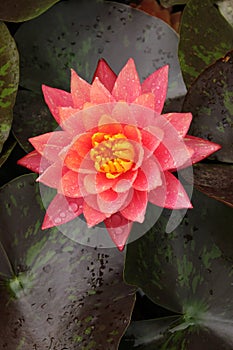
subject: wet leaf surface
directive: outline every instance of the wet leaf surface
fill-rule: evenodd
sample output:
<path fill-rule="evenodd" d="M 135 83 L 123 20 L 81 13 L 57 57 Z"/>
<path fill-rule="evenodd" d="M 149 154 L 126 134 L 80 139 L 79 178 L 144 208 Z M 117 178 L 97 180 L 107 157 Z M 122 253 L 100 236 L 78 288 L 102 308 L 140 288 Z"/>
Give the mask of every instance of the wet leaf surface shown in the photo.
<path fill-rule="evenodd" d="M 85 1 L 69 0 L 58 4 L 38 18 L 22 25 L 16 34 L 16 39 L 21 57 L 21 86 L 34 91 L 41 91 L 41 83 L 64 89 L 69 89 L 70 73 L 69 68 L 74 68 L 81 77 L 91 82 L 98 60 L 103 56 L 117 74 L 130 57 L 134 58 L 141 79 L 144 79 L 156 69 L 166 64 L 170 64 L 168 97 L 173 98 L 186 94 L 186 90 L 182 79 L 177 56 L 178 36 L 167 24 L 160 20 L 123 4 L 102 2 L 97 0 Z"/>
<path fill-rule="evenodd" d="M 12 110 L 14 105 L 18 86 L 19 76 L 19 59 L 17 50 L 14 39 L 13 39 L 4 23 L 0 22 L 0 87 L 0 153 L 4 143 L 8 137 L 11 127 L 13 116 Z"/>
<path fill-rule="evenodd" d="M 12 127 L 14 135 L 19 143 L 26 152 L 33 150 L 33 148 L 29 142 L 27 138 L 31 137 L 55 130 L 58 126 L 48 109 L 41 94 L 34 93 L 30 91 L 22 91 L 22 90 L 18 92 L 14 109 L 14 118 Z"/>
<path fill-rule="evenodd" d="M 197 349 L 230 350 L 233 345 L 232 333 L 233 329 L 232 315 L 233 305 L 232 289 L 233 281 L 233 267 L 232 262 L 233 236 L 232 227 L 233 221 L 231 208 L 204 195 L 199 192 L 195 191 L 192 200 L 194 209 L 188 211 L 181 224 L 170 233 L 166 233 L 167 220 L 170 212 L 166 210 L 160 218 L 155 227 L 140 239 L 130 244 L 127 249 L 125 276 L 127 282 L 138 286 L 156 303 L 182 316 L 179 322 L 174 326 L 170 327 L 162 335 L 155 326 L 154 339 L 138 349 L 157 349 L 192 350 Z"/>
<path fill-rule="evenodd" d="M 190 0 L 183 11 L 180 34 L 179 56 L 183 77 L 188 88 L 191 84 L 206 67 L 225 55 L 227 51 L 231 50 L 233 46 L 233 28 L 221 15 L 211 0 Z"/>
<path fill-rule="evenodd" d="M 233 145 L 232 141 L 233 137 L 233 86 L 232 82 L 233 70 L 233 51 L 231 51 L 223 58 L 219 60 L 214 64 L 206 69 L 197 79 L 190 88 L 184 100 L 183 111 L 188 111 L 193 113 L 193 119 L 189 133 L 193 135 L 201 137 L 220 144 L 223 147 L 211 158 L 226 162 L 233 162 Z"/>
<path fill-rule="evenodd" d="M 8 350 L 19 349 L 31 350 L 36 349 L 106 349 L 117 349 L 117 345 L 129 321 L 134 301 L 134 288 L 123 284 L 122 274 L 124 255 L 115 249 L 97 249 L 79 245 L 60 233 L 57 229 L 41 231 L 40 227 L 44 213 L 38 186 L 35 182 L 35 175 L 25 175 L 4 186 L 0 191 L 0 196 L 2 205 L 0 225 L 1 251 L 0 282 L 0 306 L 1 310 L 0 329 L 0 347 Z"/>
<path fill-rule="evenodd" d="M 14 22 L 20 22 L 28 20 L 38 16 L 41 14 L 54 4 L 58 2 L 60 0 L 42 0 L 38 3 L 33 0 L 1 0 L 0 5 L 0 20 Z"/>
<path fill-rule="evenodd" d="M 196 188 L 207 195 L 228 205 L 233 207 L 233 165 L 209 164 L 198 164 L 194 166 L 194 184 Z"/>

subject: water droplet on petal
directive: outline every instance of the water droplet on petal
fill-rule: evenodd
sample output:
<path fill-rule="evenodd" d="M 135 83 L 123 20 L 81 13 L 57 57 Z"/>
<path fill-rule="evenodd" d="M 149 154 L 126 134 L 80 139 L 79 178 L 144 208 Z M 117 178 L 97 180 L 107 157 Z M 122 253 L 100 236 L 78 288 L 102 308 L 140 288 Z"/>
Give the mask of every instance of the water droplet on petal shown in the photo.
<path fill-rule="evenodd" d="M 76 213 L 79 209 L 79 205 L 76 203 L 70 203 L 69 206 L 69 211 L 72 212 Z"/>
<path fill-rule="evenodd" d="M 59 214 L 61 218 L 65 218 L 66 214 L 63 212 L 62 212 Z"/>
<path fill-rule="evenodd" d="M 54 221 L 55 223 L 56 224 L 62 223 L 60 222 L 62 221 L 61 218 L 57 217 L 57 219 L 56 217 Z"/>

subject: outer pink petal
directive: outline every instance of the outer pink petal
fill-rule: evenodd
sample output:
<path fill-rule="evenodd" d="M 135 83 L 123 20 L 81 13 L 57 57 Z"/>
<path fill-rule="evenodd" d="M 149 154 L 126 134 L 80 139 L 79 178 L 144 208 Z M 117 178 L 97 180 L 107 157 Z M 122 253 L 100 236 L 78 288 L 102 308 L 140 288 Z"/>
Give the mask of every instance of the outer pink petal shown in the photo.
<path fill-rule="evenodd" d="M 84 201 L 83 206 L 83 213 L 85 218 L 87 222 L 88 227 L 92 227 L 96 225 L 106 219 L 106 215 L 103 213 L 97 210 L 96 210 L 90 206 Z"/>
<path fill-rule="evenodd" d="M 167 114 L 163 114 L 162 117 L 166 119 L 177 131 L 179 136 L 184 137 L 187 133 L 189 129 L 192 119 L 192 114 L 190 113 L 169 113 Z"/>
<path fill-rule="evenodd" d="M 96 70 L 94 74 L 93 81 L 94 81 L 96 77 L 98 77 L 102 84 L 111 92 L 112 90 L 117 77 L 117 76 L 113 71 L 108 64 L 104 59 L 100 59 L 98 62 L 98 64 Z"/>
<path fill-rule="evenodd" d="M 144 221 L 147 204 L 148 200 L 148 196 L 146 190 L 145 192 L 141 191 L 134 190 L 134 193 L 132 198 L 131 201 L 127 207 L 122 210 L 121 209 L 121 214 L 127 219 L 131 221 L 136 221 L 141 223 Z"/>
<path fill-rule="evenodd" d="M 58 189 L 59 193 L 63 194 L 65 196 L 75 198 L 81 197 L 83 194 L 80 189 L 79 182 L 79 174 L 70 170 L 63 175 L 61 179 L 59 188 Z"/>
<path fill-rule="evenodd" d="M 96 77 L 91 87 L 90 94 L 90 99 L 91 103 L 95 104 L 99 104 L 106 103 L 114 102 L 115 100 L 107 88 L 100 82 L 99 78 Z"/>
<path fill-rule="evenodd" d="M 133 103 L 136 104 L 140 105 L 144 107 L 149 108 L 154 110 L 155 108 L 155 95 L 152 93 L 146 93 L 137 97 Z"/>
<path fill-rule="evenodd" d="M 78 216 L 83 212 L 83 208 L 82 206 L 83 202 L 83 198 L 69 198 L 64 196 L 60 194 L 57 194 L 54 198 L 53 200 L 46 211 L 46 214 L 42 225 L 42 229 L 47 229 L 51 227 L 58 226 L 72 220 Z"/>
<path fill-rule="evenodd" d="M 132 199 L 132 193 L 131 191 L 127 191 L 123 193 L 118 193 L 114 191 L 110 189 L 97 195 L 97 207 L 96 209 L 106 214 L 106 218 L 107 217 L 118 211 L 122 208 L 126 207 L 128 204 Z"/>
<path fill-rule="evenodd" d="M 66 92 L 66 91 L 46 86 L 47 85 L 42 85 L 42 89 L 45 101 L 47 104 L 50 110 L 56 121 L 60 124 L 60 120 L 58 108 L 59 106 L 64 107 L 73 107 L 73 101 L 70 93 Z"/>
<path fill-rule="evenodd" d="M 55 163 L 54 163 L 50 166 L 38 177 L 36 181 L 40 182 L 46 185 L 47 186 L 54 188 L 58 188 L 62 177 L 68 170 L 68 168 L 63 167 L 63 164 L 59 161 Z"/>
<path fill-rule="evenodd" d="M 17 164 L 25 167 L 34 172 L 38 173 L 42 173 L 49 167 L 51 163 L 40 155 L 37 151 L 33 151 L 31 152 L 19 160 L 18 159 Z"/>
<path fill-rule="evenodd" d="M 192 153 L 191 159 L 193 164 L 198 162 L 207 157 L 213 153 L 219 150 L 221 147 L 220 145 L 206 140 L 188 135 L 184 138 L 184 139 L 186 146 L 187 146 L 193 150 L 193 155 Z"/>
<path fill-rule="evenodd" d="M 58 110 L 59 110 L 60 120 L 60 125 L 62 128 L 64 130 L 74 137 L 75 136 L 82 133 L 86 131 L 86 129 L 84 126 L 82 119 L 83 111 L 70 107 L 59 107 Z"/>
<path fill-rule="evenodd" d="M 59 154 L 63 148 L 70 144 L 71 140 L 71 138 L 66 132 L 62 131 L 55 131 L 57 132 L 52 132 L 40 135 L 29 139 L 30 142 L 37 151 L 47 159 L 52 162 L 55 162 L 58 157 Z"/>
<path fill-rule="evenodd" d="M 133 184 L 133 186 L 136 190 L 143 191 L 149 191 L 153 189 L 154 189 L 162 184 L 161 174 L 160 169 L 156 161 L 153 157 L 151 157 L 144 162 L 138 172 L 137 178 L 136 179 Z"/>
<path fill-rule="evenodd" d="M 149 192 L 149 201 L 154 204 L 158 206 L 173 209 L 192 208 L 192 204 L 191 204 L 186 192 L 179 180 L 175 176 L 169 172 L 164 172 L 164 181 L 163 185 Z"/>
<path fill-rule="evenodd" d="M 134 61 L 131 57 L 126 64 L 120 72 L 115 82 L 112 92 L 113 98 L 114 96 L 117 101 L 122 100 L 123 100 L 130 103 L 134 101 L 141 93 L 141 86 L 137 71 L 135 65 Z"/>
<path fill-rule="evenodd" d="M 168 73 L 169 67 L 170 66 L 166 65 L 157 70 L 148 77 L 142 84 L 142 92 L 145 93 L 151 92 L 154 94 L 155 98 L 155 111 L 160 114 L 162 111 L 166 97 L 168 85 Z"/>
<path fill-rule="evenodd" d="M 146 129 L 142 130 L 144 129 L 141 130 L 142 142 L 143 146 L 146 150 L 148 155 L 151 155 L 156 149 L 160 144 L 163 138 L 164 132 L 159 128 L 151 126 Z"/>
<path fill-rule="evenodd" d="M 105 225 L 109 234 L 113 241 L 116 245 L 119 250 L 122 251 L 129 236 L 133 223 L 132 221 L 128 220 L 124 217 L 122 215 L 119 211 L 118 213 L 113 214 L 111 217 L 104 220 Z"/>
<path fill-rule="evenodd" d="M 81 109 L 86 102 L 90 102 L 90 93 L 91 85 L 83 79 L 77 75 L 77 73 L 73 70 L 71 68 L 71 93 L 73 101 L 73 104 L 74 108 L 78 108 Z"/>

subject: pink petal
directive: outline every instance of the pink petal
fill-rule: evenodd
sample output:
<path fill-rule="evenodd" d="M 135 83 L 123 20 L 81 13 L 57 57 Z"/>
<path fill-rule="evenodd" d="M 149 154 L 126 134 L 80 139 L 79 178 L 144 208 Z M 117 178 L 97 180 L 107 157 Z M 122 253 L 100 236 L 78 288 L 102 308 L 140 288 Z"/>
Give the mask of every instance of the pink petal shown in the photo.
<path fill-rule="evenodd" d="M 86 127 L 85 129 L 82 119 L 82 117 L 83 111 L 81 110 L 70 107 L 59 107 L 60 124 L 61 128 L 70 134 L 70 135 L 75 136 L 82 133 L 86 131 Z"/>
<path fill-rule="evenodd" d="M 112 90 L 117 77 L 116 75 L 105 60 L 104 59 L 100 59 L 98 62 L 98 64 L 96 70 L 94 74 L 93 81 L 94 81 L 96 77 L 98 77 L 102 84 L 111 92 Z"/>
<path fill-rule="evenodd" d="M 192 208 L 192 204 L 191 204 L 186 192 L 179 180 L 175 176 L 169 172 L 164 172 L 163 185 L 149 192 L 149 201 L 154 204 L 158 206 L 173 209 Z"/>
<path fill-rule="evenodd" d="M 63 164 L 59 161 L 55 163 L 54 163 L 47 168 L 37 179 L 36 181 L 40 182 L 46 185 L 47 186 L 54 188 L 58 188 L 62 177 L 68 170 L 68 169 L 63 167 Z"/>
<path fill-rule="evenodd" d="M 79 183 L 80 179 L 79 178 L 79 174 L 70 170 L 63 175 L 60 181 L 60 185 L 58 189 L 59 193 L 63 194 L 65 196 L 75 198 L 82 197 L 82 193 L 80 189 Z"/>
<path fill-rule="evenodd" d="M 106 216 L 105 214 L 101 212 L 96 210 L 90 206 L 84 201 L 83 206 L 83 213 L 85 218 L 87 222 L 88 227 L 92 227 L 103 221 L 105 218 L 106 220 Z"/>
<path fill-rule="evenodd" d="M 19 160 L 18 159 L 17 164 L 25 167 L 34 172 L 38 173 L 42 173 L 49 167 L 51 163 L 40 155 L 37 151 L 33 151 L 31 152 Z"/>
<path fill-rule="evenodd" d="M 124 128 L 124 135 L 129 139 L 141 144 L 142 137 L 141 134 L 140 130 L 135 126 L 133 125 L 125 125 Z"/>
<path fill-rule="evenodd" d="M 94 174 L 89 174 L 85 176 L 84 181 L 84 185 L 86 192 L 91 194 L 95 194 L 108 190 L 113 187 L 114 184 L 116 183 L 117 179 L 107 179 L 105 174 L 103 173 L 98 173 Z"/>
<path fill-rule="evenodd" d="M 47 85 L 42 85 L 42 89 L 45 101 L 47 104 L 50 110 L 56 121 L 60 124 L 60 120 L 58 108 L 59 106 L 64 107 L 73 107 L 73 102 L 71 94 L 63 90 L 58 89 L 46 86 Z"/>
<path fill-rule="evenodd" d="M 165 118 L 165 120 L 169 121 L 169 122 L 176 130 L 179 136 L 184 137 L 187 133 L 189 129 L 192 119 L 192 114 L 190 113 L 169 113 L 167 114 L 163 114 L 161 117 Z"/>
<path fill-rule="evenodd" d="M 134 182 L 137 176 L 138 170 L 134 171 L 129 171 L 121 175 L 117 178 L 115 179 L 115 183 L 112 188 L 113 188 L 113 190 L 119 193 L 121 193 L 129 190 Z"/>
<path fill-rule="evenodd" d="M 98 123 L 98 132 L 100 132 L 112 135 L 116 134 L 121 133 L 123 132 L 123 128 L 121 124 L 116 121 L 115 119 L 108 115 L 104 114 L 105 115 L 102 115 Z"/>
<path fill-rule="evenodd" d="M 151 92 L 154 94 L 155 98 L 155 111 L 159 114 L 161 113 L 163 108 L 166 97 L 168 85 L 168 73 L 169 67 L 170 66 L 166 65 L 157 70 L 148 77 L 142 84 L 142 91 L 143 93 L 147 93 Z"/>
<path fill-rule="evenodd" d="M 136 104 L 140 105 L 144 107 L 149 108 L 154 110 L 155 108 L 155 95 L 152 93 L 145 93 L 147 94 L 143 94 L 137 97 L 133 103 Z"/>
<path fill-rule="evenodd" d="M 64 196 L 60 194 L 57 194 L 52 201 L 46 211 L 46 214 L 42 225 L 42 229 L 47 229 L 51 227 L 58 226 L 65 223 L 70 221 L 77 217 L 82 213 L 83 209 L 82 205 L 83 203 L 83 199 L 81 198 L 69 198 Z"/>
<path fill-rule="evenodd" d="M 133 102 L 141 93 L 141 86 L 137 71 L 135 65 L 134 61 L 131 57 L 126 64 L 120 72 L 115 82 L 112 92 L 113 98 L 114 96 L 117 101 L 122 100 L 130 103 Z"/>
<path fill-rule="evenodd" d="M 162 129 L 155 127 L 151 126 L 143 130 L 141 130 L 142 142 L 144 148 L 148 151 L 148 155 L 151 155 L 156 149 L 160 144 L 162 140 L 164 135 L 163 130 L 160 130 Z"/>
<path fill-rule="evenodd" d="M 118 122 L 124 124 L 132 125 L 136 125 L 135 120 L 134 114 L 129 105 L 125 102 L 121 102 L 123 101 L 116 103 L 112 111 L 112 117 Z"/>
<path fill-rule="evenodd" d="M 192 153 L 191 159 L 193 164 L 198 162 L 207 157 L 213 153 L 219 150 L 221 147 L 220 145 L 203 139 L 188 135 L 184 139 L 186 146 L 187 146 L 193 150 L 193 155 Z"/>
<path fill-rule="evenodd" d="M 77 73 L 73 70 L 71 68 L 71 93 L 73 101 L 74 108 L 78 108 L 81 109 L 86 102 L 90 102 L 90 93 L 91 85 L 83 79 L 77 75 Z"/>
<path fill-rule="evenodd" d="M 119 209 L 124 207 L 128 205 L 132 198 L 132 193 L 131 191 L 127 191 L 122 193 L 118 193 L 114 191 L 111 189 L 108 190 L 97 194 L 97 205 L 96 209 L 106 214 L 106 218 L 107 217 L 118 211 L 119 211 Z M 89 205 L 92 206 L 92 204 Z"/>
<path fill-rule="evenodd" d="M 119 250 L 122 251 L 129 236 L 130 232 L 132 228 L 133 222 L 124 218 L 120 212 L 113 214 L 110 218 L 106 218 L 104 221 L 106 227 L 109 234 L 113 241 L 116 245 Z"/>
<path fill-rule="evenodd" d="M 122 210 L 121 209 L 121 214 L 127 219 L 131 221 L 136 221 L 141 223 L 144 221 L 147 204 L 148 201 L 147 196 L 147 192 L 134 190 L 134 193 L 132 198 L 131 201 L 127 207 Z"/>
<path fill-rule="evenodd" d="M 91 103 L 95 104 L 99 104 L 106 103 L 114 102 L 115 100 L 107 88 L 102 84 L 98 78 L 95 78 L 95 79 L 91 87 L 90 93 L 90 97 Z"/>
<path fill-rule="evenodd" d="M 143 191 L 150 191 L 155 188 L 161 185 L 162 183 L 161 176 L 161 172 L 159 167 L 156 161 L 153 157 L 151 157 L 144 162 L 138 171 L 138 174 L 136 179 L 133 184 L 133 186 L 136 190 Z"/>
<path fill-rule="evenodd" d="M 54 131 L 56 132 L 52 132 L 40 135 L 29 139 L 30 142 L 37 151 L 47 159 L 52 162 L 55 162 L 61 150 L 71 142 L 71 138 L 66 132 L 62 131 Z"/>

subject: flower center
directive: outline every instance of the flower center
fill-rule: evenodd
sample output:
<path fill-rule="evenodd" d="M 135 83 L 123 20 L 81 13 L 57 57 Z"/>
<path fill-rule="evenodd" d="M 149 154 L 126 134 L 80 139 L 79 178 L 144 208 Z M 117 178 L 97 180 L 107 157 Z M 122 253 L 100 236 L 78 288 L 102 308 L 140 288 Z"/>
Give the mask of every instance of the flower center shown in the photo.
<path fill-rule="evenodd" d="M 131 142 L 127 139 L 125 135 L 120 133 L 114 135 L 98 132 L 92 136 L 92 143 L 93 147 L 90 152 L 91 158 L 94 161 L 96 170 L 100 172 L 105 173 L 108 179 L 115 178 L 124 173 L 132 168 L 134 159 L 134 148 Z"/>

